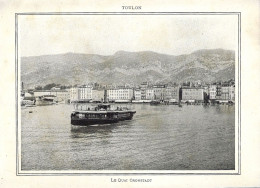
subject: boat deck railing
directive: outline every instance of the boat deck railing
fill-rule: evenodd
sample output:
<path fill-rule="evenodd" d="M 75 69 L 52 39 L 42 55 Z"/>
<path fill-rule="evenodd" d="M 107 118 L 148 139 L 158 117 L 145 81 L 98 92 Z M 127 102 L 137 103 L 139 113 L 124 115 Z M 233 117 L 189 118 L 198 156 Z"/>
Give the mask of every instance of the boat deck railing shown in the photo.
<path fill-rule="evenodd" d="M 95 105 L 91 104 L 93 105 L 85 104 L 74 104 L 74 110 L 87 111 L 121 111 L 132 110 L 134 109 L 132 105 L 119 105 L 111 104 L 107 104 L 103 106 L 102 104 L 100 105 Z"/>

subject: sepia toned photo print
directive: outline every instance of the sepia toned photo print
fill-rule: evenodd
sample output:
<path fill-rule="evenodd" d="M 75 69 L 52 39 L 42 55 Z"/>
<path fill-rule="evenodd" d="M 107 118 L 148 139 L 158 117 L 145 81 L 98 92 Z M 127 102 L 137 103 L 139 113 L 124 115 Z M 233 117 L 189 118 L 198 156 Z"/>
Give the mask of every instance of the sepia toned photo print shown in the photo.
<path fill-rule="evenodd" d="M 81 173 L 166 173 L 170 174 L 209 173 L 219 174 L 224 173 L 239 173 L 240 105 L 240 13 L 219 13 L 215 12 L 201 13 L 116 13 L 87 13 L 16 13 L 16 45 L 17 145 L 17 174 L 49 174 L 62 173 L 66 174 Z"/>

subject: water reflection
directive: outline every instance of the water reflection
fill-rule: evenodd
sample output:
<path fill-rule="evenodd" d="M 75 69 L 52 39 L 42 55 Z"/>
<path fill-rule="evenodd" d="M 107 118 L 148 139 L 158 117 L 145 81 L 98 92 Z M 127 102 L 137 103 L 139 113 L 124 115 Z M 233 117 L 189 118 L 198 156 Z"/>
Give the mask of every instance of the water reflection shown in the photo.
<path fill-rule="evenodd" d="M 78 134 L 91 134 L 96 133 L 107 134 L 112 132 L 112 128 L 113 129 L 118 125 L 114 124 L 106 124 L 104 125 L 85 126 L 79 126 L 71 125 L 71 131 L 72 135 L 71 133 L 72 138 L 76 138 L 80 135 Z"/>
<path fill-rule="evenodd" d="M 224 113 L 229 114 L 233 113 L 235 109 L 235 106 L 233 105 L 217 105 L 216 107 L 215 105 L 216 112 L 220 113 Z"/>

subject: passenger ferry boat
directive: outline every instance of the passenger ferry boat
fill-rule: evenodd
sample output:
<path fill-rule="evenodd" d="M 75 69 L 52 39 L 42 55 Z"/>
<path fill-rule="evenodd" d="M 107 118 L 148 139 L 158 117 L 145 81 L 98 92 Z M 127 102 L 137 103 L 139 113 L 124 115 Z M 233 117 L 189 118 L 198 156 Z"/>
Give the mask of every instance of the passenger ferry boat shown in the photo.
<path fill-rule="evenodd" d="M 131 120 L 136 112 L 125 107 L 117 107 L 116 109 L 112 109 L 110 104 L 99 104 L 95 107 L 89 107 L 85 106 L 85 110 L 81 105 L 81 109 L 78 108 L 74 110 L 71 114 L 71 124 L 74 125 L 80 125 L 87 126 L 97 124 L 107 124 L 116 123 L 120 121 L 129 120 Z"/>

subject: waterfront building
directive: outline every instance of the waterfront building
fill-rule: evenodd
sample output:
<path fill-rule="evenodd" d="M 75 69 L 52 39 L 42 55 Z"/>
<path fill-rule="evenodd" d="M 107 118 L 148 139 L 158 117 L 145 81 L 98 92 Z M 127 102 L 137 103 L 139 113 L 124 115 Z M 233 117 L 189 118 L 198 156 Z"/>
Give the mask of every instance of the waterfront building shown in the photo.
<path fill-rule="evenodd" d="M 49 90 L 38 90 L 34 91 L 34 97 L 38 97 L 46 95 L 51 95 L 51 91 Z"/>
<path fill-rule="evenodd" d="M 87 100 L 91 100 L 92 98 L 92 91 L 93 87 L 91 86 L 80 86 L 79 88 L 78 86 L 79 100 L 84 100 L 82 101 Z"/>
<path fill-rule="evenodd" d="M 149 83 L 148 82 L 144 82 L 140 85 L 141 95 L 141 100 L 146 100 L 146 90 L 149 86 Z"/>
<path fill-rule="evenodd" d="M 139 89 L 135 89 L 134 92 L 134 99 L 139 101 L 140 99 L 141 101 L 141 90 Z"/>
<path fill-rule="evenodd" d="M 38 90 L 34 91 L 34 95 L 32 96 L 36 97 L 49 96 L 51 96 L 49 95 L 54 96 L 54 100 L 58 102 L 65 101 L 67 102 L 70 98 L 70 92 L 69 92 L 66 90 L 56 90 L 52 89 L 54 90 Z"/>
<path fill-rule="evenodd" d="M 178 101 L 179 101 L 179 87 L 177 86 L 167 86 L 165 89 L 165 91 L 164 100 L 168 100 L 167 101 L 175 99 L 173 100 Z"/>
<path fill-rule="evenodd" d="M 229 100 L 229 85 L 227 84 L 222 84 L 221 89 L 221 98 L 219 99 L 224 100 Z"/>
<path fill-rule="evenodd" d="M 92 92 L 92 100 L 95 101 L 104 102 L 105 98 L 105 90 L 103 89 L 93 89 Z"/>
<path fill-rule="evenodd" d="M 70 88 L 70 93 L 69 91 L 70 95 L 70 102 L 74 102 L 79 100 L 79 89 L 77 87 L 74 87 Z"/>
<path fill-rule="evenodd" d="M 184 87 L 186 88 L 182 88 L 182 100 L 186 101 L 189 100 L 204 101 L 204 90 L 203 88 L 189 87 Z"/>
<path fill-rule="evenodd" d="M 145 93 L 145 99 L 148 100 L 153 100 L 154 98 L 154 92 L 153 88 L 146 88 Z"/>
<path fill-rule="evenodd" d="M 119 88 L 115 89 L 108 89 L 107 92 L 107 97 L 108 101 L 122 100 L 129 101 L 133 99 L 134 93 L 132 88 Z"/>
<path fill-rule="evenodd" d="M 222 102 L 230 100 L 234 101 L 235 99 L 235 87 L 233 83 L 229 82 L 225 82 L 223 83 L 219 83 L 211 85 L 209 89 L 209 95 L 210 95 L 209 99 L 215 99 Z"/>
<path fill-rule="evenodd" d="M 229 85 L 229 100 L 234 101 L 235 101 L 235 85 L 231 85 L 230 87 Z"/>
<path fill-rule="evenodd" d="M 222 88 L 220 83 L 217 83 L 216 86 L 216 99 L 221 99 L 221 94 Z"/>
<path fill-rule="evenodd" d="M 209 99 L 213 99 L 212 100 L 216 99 L 217 89 L 217 85 L 213 84 L 214 85 L 210 85 L 209 90 Z"/>
<path fill-rule="evenodd" d="M 153 86 L 154 94 L 154 99 L 157 100 L 164 100 L 165 90 L 166 86 L 165 88 L 165 85 L 155 85 Z"/>
<path fill-rule="evenodd" d="M 56 96 L 55 98 L 55 102 L 56 101 L 60 102 L 63 101 L 67 102 L 70 98 L 70 93 L 66 90 L 51 90 L 50 93 L 50 95 Z"/>

